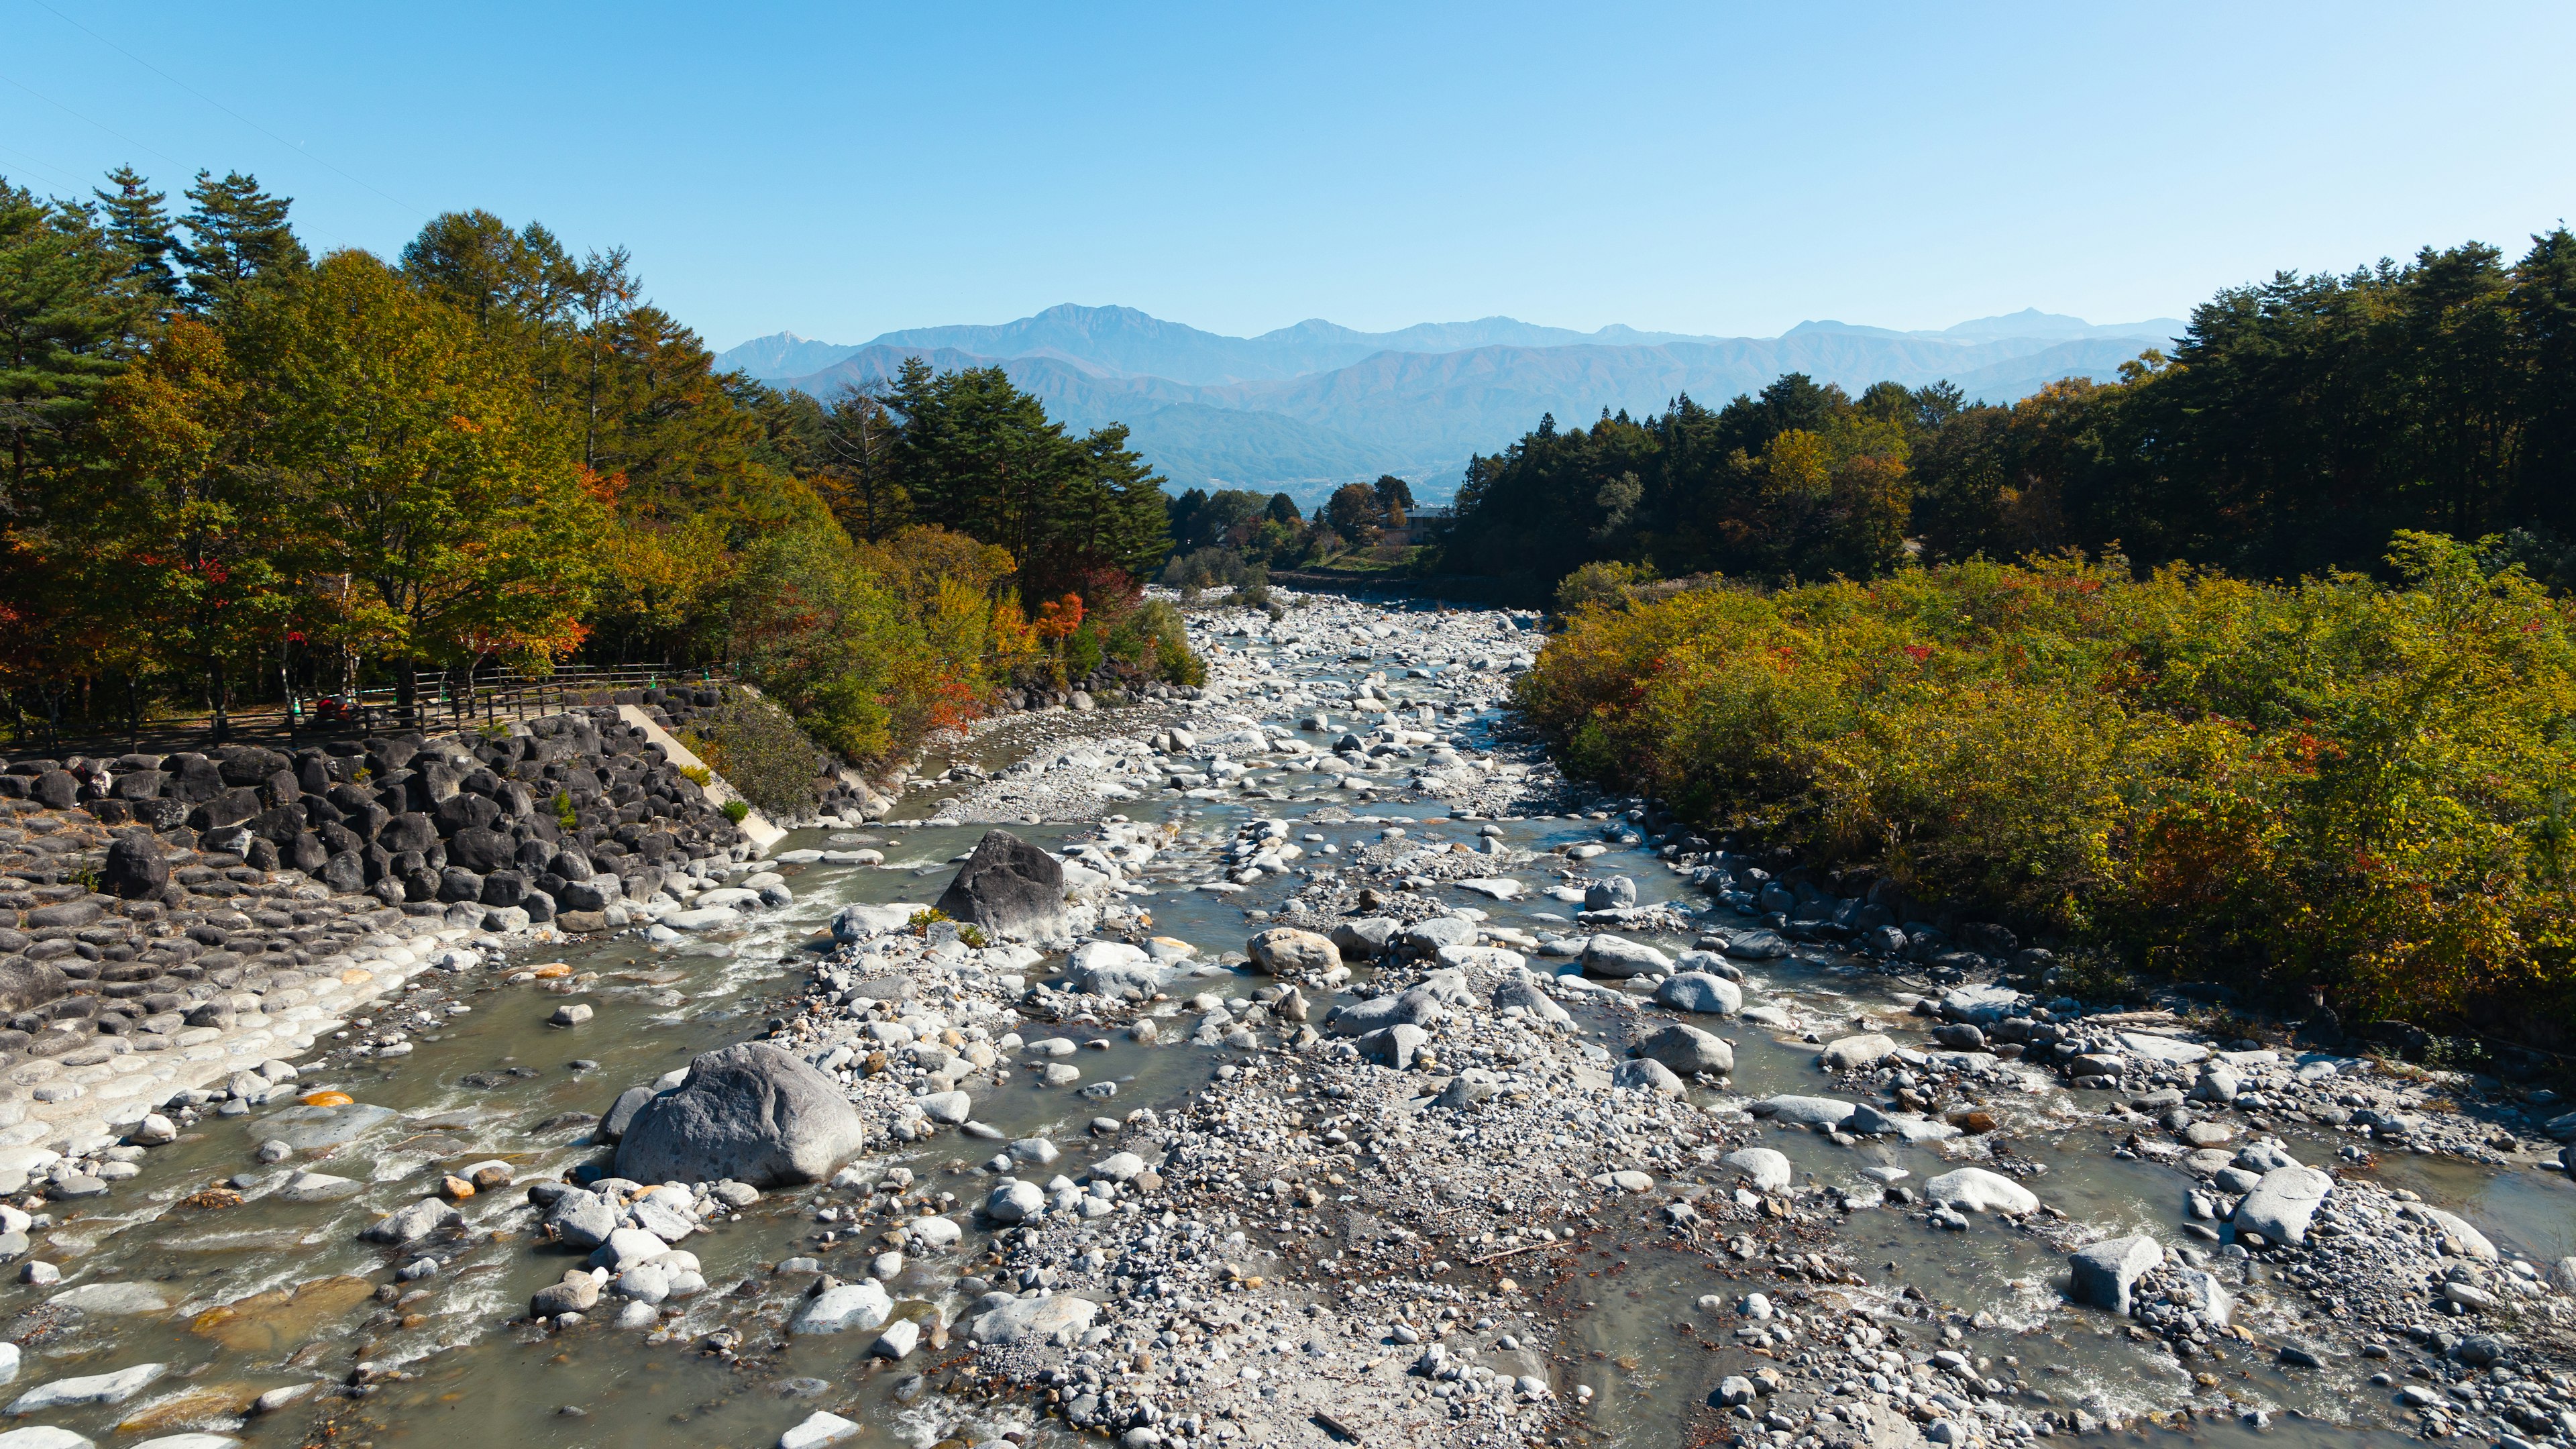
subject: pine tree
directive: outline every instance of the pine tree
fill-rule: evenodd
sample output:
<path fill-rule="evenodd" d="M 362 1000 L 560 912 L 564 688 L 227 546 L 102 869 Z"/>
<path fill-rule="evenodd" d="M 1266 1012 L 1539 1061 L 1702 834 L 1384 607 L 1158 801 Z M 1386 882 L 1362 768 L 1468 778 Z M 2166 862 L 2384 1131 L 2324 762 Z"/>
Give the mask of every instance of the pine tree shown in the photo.
<path fill-rule="evenodd" d="M 158 313 L 175 311 L 182 302 L 181 280 L 174 262 L 183 254 L 166 207 L 166 193 L 150 190 L 146 178 L 129 166 L 118 166 L 107 178 L 116 190 L 94 190 L 103 228 L 114 247 L 127 259 L 126 278 L 145 303 Z"/>
<path fill-rule="evenodd" d="M 270 276 L 303 271 L 310 266 L 310 256 L 287 222 L 291 198 L 271 196 L 260 189 L 254 177 L 236 171 L 215 182 L 208 171 L 200 171 L 186 194 L 194 208 L 182 219 L 191 239 L 183 250 L 189 306 L 199 312 L 209 311 L 236 297 L 247 283 Z"/>

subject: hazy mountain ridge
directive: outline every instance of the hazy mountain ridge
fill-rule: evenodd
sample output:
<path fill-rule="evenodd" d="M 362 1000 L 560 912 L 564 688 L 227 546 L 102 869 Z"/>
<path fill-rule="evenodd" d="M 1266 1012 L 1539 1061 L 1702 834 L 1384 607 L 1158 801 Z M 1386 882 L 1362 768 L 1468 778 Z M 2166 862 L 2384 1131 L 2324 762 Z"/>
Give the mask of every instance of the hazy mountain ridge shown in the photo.
<path fill-rule="evenodd" d="M 1932 331 L 1901 332 L 1828 321 L 1806 322 L 1777 338 L 1706 338 L 1612 326 L 1587 334 L 1499 317 L 1368 334 L 1313 320 L 1251 338 L 1223 337 L 1126 308 L 1062 306 L 1001 326 L 936 327 L 891 333 L 860 347 L 836 347 L 781 333 L 726 351 L 718 361 L 825 399 L 884 381 L 916 354 L 940 370 L 998 364 L 1068 425 L 1082 430 L 1119 420 L 1173 486 L 1281 488 L 1311 503 L 1340 482 L 1391 471 L 1409 477 L 1425 500 L 1448 497 L 1468 456 L 1503 449 L 1547 412 L 1573 427 L 1608 411 L 1655 412 L 1685 393 L 1713 407 L 1795 370 L 1855 391 L 1883 378 L 1914 386 L 1946 378 L 1974 397 L 2007 402 L 2069 375 L 2110 379 L 2123 361 L 2182 332 L 2171 318 L 2107 327 L 2033 310 Z M 771 370 L 820 357 L 828 362 L 802 374 Z"/>

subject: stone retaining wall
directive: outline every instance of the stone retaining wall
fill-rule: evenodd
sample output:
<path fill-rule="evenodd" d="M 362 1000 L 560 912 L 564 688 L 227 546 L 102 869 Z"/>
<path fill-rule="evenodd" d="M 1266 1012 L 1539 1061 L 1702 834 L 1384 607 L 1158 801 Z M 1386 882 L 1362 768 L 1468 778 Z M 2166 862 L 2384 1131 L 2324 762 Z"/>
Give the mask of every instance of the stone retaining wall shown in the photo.
<path fill-rule="evenodd" d="M 492 735 L 369 737 L 285 753 L 247 745 L 198 755 L 0 760 L 0 1192 L 18 1190 L 11 1177 L 59 1152 L 98 1151 L 107 1129 L 132 1125 L 173 1096 L 305 1049 L 358 1003 L 375 998 L 473 934 L 528 930 L 597 931 L 627 924 L 627 901 L 650 897 L 669 871 L 700 859 L 749 853 L 732 821 L 610 705 L 527 721 Z"/>

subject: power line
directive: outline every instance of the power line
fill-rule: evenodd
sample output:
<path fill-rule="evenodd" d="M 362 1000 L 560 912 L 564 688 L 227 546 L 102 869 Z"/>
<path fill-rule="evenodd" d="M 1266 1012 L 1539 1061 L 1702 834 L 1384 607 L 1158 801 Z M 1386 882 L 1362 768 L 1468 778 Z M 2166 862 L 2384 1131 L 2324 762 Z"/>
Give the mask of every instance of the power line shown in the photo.
<path fill-rule="evenodd" d="M 80 181 L 46 164 L 34 160 L 21 153 L 0 149 L 0 157 L 15 157 L 20 168 L 67 183 L 73 193 L 77 193 L 83 185 Z"/>
<path fill-rule="evenodd" d="M 8 76 L 0 75 L 0 79 L 75 118 L 83 121 L 127 144 L 177 166 L 184 167 L 184 163 L 138 141 Z"/>
<path fill-rule="evenodd" d="M 394 197 L 361 178 L 308 151 L 202 92 L 58 10 L 44 0 L 33 0 L 39 7 L 161 78 L 306 159 L 327 169 L 389 202 L 425 219 L 428 214 L 420 208 Z"/>

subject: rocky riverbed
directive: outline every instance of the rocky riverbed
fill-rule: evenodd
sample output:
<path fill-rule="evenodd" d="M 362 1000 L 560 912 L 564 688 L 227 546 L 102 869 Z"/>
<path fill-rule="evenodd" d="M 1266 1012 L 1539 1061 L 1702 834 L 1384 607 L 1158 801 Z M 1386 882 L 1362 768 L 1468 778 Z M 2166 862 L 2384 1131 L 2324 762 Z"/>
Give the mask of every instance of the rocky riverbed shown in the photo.
<path fill-rule="evenodd" d="M 101 1199 L 25 1198 L 30 1281 L 12 1289 L 21 1422 L 84 1436 L 500 1433 L 525 1442 L 1030 1443 L 1101 1434 L 1128 1444 L 1997 1443 L 2145 1428 L 2339 1443 L 2399 1436 L 2568 1441 L 2576 1207 L 2557 1140 L 2576 1126 L 2545 1092 L 2328 1050 L 2187 999 L 2114 1009 L 2066 995 L 2053 961 L 1988 926 L 1692 836 L 1637 803 L 1569 786 L 1497 706 L 1538 643 L 1529 619 L 1312 598 L 1280 612 L 1194 611 L 1212 671 L 1200 698 L 1009 716 L 931 763 L 906 804 L 661 887 L 587 940 L 492 937 L 462 969 L 424 972 L 272 1082 L 170 1120 L 173 1141 L 117 1143 L 136 1173 Z"/>

